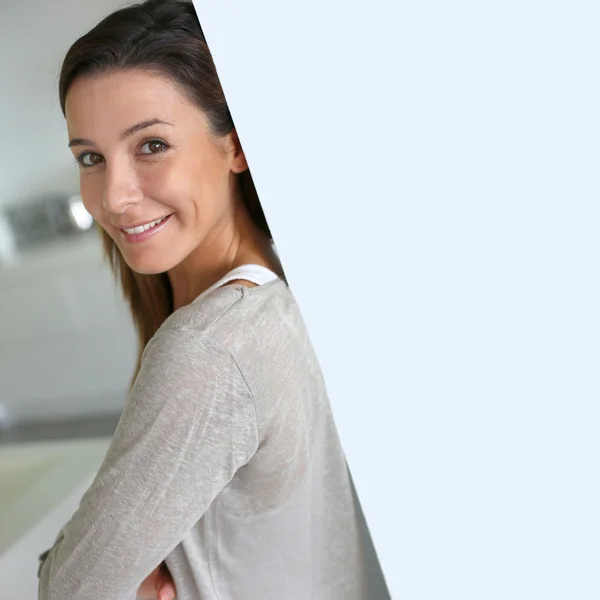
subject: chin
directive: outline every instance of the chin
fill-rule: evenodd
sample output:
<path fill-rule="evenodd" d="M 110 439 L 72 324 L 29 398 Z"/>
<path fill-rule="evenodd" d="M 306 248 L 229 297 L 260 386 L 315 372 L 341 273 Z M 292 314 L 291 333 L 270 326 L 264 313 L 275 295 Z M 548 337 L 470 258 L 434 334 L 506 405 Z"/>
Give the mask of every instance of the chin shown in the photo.
<path fill-rule="evenodd" d="M 127 255 L 123 253 L 123 257 L 128 266 L 137 274 L 146 275 L 154 275 L 164 273 L 170 270 L 175 265 L 165 257 L 139 256 L 135 256 Z"/>

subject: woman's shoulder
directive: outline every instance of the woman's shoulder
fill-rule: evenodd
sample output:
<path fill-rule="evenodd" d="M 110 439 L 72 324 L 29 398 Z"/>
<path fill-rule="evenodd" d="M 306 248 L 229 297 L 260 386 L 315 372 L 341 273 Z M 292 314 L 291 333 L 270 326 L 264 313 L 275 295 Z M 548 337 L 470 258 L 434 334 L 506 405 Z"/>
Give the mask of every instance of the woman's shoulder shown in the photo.
<path fill-rule="evenodd" d="M 163 371 L 179 371 L 186 365 L 195 371 L 195 376 L 209 378 L 234 365 L 258 398 L 274 397 L 269 391 L 280 385 L 280 374 L 285 372 L 291 385 L 309 372 L 318 375 L 319 366 L 293 294 L 282 279 L 270 283 L 250 288 L 239 285 L 225 286 L 214 291 L 199 300 L 173 313 L 146 347 L 142 361 L 148 368 L 155 367 Z"/>
<path fill-rule="evenodd" d="M 153 364 L 169 374 L 178 373 L 175 382 L 185 376 L 180 373 L 193 372 L 192 381 L 198 378 L 206 381 L 232 369 L 239 374 L 252 395 L 257 418 L 263 425 L 276 415 L 290 414 L 301 409 L 306 402 L 322 402 L 326 394 L 324 383 L 318 360 L 293 294 L 282 279 L 271 283 L 249 288 L 242 285 L 225 286 L 217 289 L 199 300 L 173 313 L 149 344 L 152 348 L 148 358 L 154 360 Z"/>
<path fill-rule="evenodd" d="M 253 287 L 247 287 L 241 284 L 227 285 L 219 288 L 174 312 L 165 322 L 159 330 L 158 334 L 195 334 L 199 335 L 210 334 L 226 346 L 236 339 L 257 335 L 272 336 L 285 325 L 292 329 L 303 326 L 295 300 L 286 283 L 280 279 L 270 283 Z"/>

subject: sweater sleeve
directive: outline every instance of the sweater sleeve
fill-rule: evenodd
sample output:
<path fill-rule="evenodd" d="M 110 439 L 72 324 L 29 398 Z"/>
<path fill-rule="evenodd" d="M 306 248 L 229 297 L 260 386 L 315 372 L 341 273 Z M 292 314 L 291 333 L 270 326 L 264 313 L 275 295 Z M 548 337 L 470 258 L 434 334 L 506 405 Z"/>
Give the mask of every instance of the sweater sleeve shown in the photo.
<path fill-rule="evenodd" d="M 129 600 L 135 598 L 139 585 L 171 552 L 206 511 L 214 498 L 229 482 L 238 468 L 244 465 L 258 449 L 257 430 L 253 398 L 233 358 L 210 334 L 190 331 L 164 331 L 158 333 L 146 348 L 140 369 L 102 466 L 75 513 L 42 564 L 39 582 L 39 600 Z"/>

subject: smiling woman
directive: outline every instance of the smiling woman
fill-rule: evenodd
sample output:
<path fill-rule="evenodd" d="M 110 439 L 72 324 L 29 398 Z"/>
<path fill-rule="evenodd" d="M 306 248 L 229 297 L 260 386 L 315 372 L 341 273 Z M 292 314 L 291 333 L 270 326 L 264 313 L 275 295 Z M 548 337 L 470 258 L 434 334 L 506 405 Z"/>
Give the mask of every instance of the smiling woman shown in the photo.
<path fill-rule="evenodd" d="M 81 170 L 81 192 L 86 208 L 118 248 L 128 267 L 137 273 L 148 275 L 170 272 L 170 279 L 185 281 L 188 273 L 193 271 L 195 284 L 177 299 L 177 305 L 188 304 L 210 280 L 201 281 L 196 275 L 214 263 L 213 256 L 231 252 L 232 225 L 237 222 L 243 229 L 244 250 L 257 254 L 267 251 L 267 237 L 252 221 L 240 198 L 241 192 L 237 176 L 247 170 L 246 160 L 234 130 L 222 137 L 215 137 L 207 117 L 176 83 L 163 74 L 130 68 L 77 78 L 71 85 L 64 102 L 71 147 Z M 268 266 L 276 265 L 274 256 L 269 256 Z M 177 294 L 181 286 L 175 283 L 173 290 Z M 190 168 L 190 158 L 194 157 L 194 168 Z"/>
<path fill-rule="evenodd" d="M 363 541 L 349 474 L 332 415 L 323 377 L 295 299 L 285 281 L 210 54 L 191 2 L 152 0 L 114 13 L 74 44 L 64 61 L 60 82 L 60 96 L 73 152 L 79 165 L 82 202 L 101 228 L 107 255 L 121 283 L 139 333 L 140 357 L 132 388 L 104 463 L 77 510 L 39 566 L 41 600 L 128 600 L 134 597 L 191 600 L 282 598 L 289 600 L 361 600 L 367 598 Z"/>

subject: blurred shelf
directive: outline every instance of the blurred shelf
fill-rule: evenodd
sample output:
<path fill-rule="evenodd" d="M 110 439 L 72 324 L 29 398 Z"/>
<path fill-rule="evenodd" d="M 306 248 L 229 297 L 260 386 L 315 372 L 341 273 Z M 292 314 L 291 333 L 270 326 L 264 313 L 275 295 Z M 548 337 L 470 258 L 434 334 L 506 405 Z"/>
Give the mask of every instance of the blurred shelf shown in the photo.
<path fill-rule="evenodd" d="M 111 438 L 116 428 L 120 414 L 114 414 L 80 418 L 55 420 L 51 421 L 45 420 L 18 424 L 0 432 L 0 451 L 3 446 L 35 442 L 68 441 L 95 438 Z"/>

